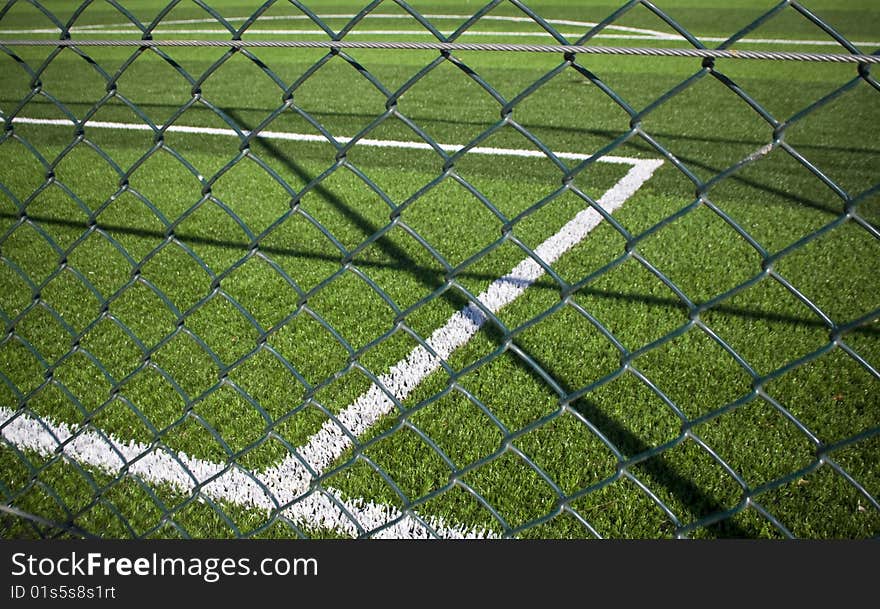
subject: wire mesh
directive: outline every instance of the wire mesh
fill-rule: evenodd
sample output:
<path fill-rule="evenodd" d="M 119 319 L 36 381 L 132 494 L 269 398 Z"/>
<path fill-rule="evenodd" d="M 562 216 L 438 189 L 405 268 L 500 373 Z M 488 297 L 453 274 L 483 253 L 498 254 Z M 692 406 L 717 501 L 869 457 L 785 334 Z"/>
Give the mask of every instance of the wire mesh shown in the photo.
<path fill-rule="evenodd" d="M 4 534 L 8 536 L 351 536 L 355 537 L 876 536 L 879 530 L 878 295 L 851 314 L 815 297 L 786 265 L 846 230 L 862 245 L 849 255 L 808 256 L 807 273 L 869 284 L 878 264 L 877 156 L 868 149 L 857 186 L 839 183 L 810 146 L 789 135 L 855 91 L 876 108 L 879 85 L 870 70 L 875 59 L 800 2 L 780 1 L 711 49 L 658 3 L 632 0 L 570 38 L 559 23 L 517 0 L 495 0 L 458 19 L 456 30 L 408 2 L 372 2 L 343 18 L 297 1 L 267 1 L 240 19 L 204 1 L 171 1 L 145 14 L 113 0 L 101 5 L 118 22 L 116 32 L 88 21 L 94 1 L 61 11 L 51 2 L 9 0 L 0 10 L 4 78 L 23 80 L 2 101 L 2 269 L 0 364 Z M 607 135 L 601 148 L 569 153 L 518 113 L 564 72 L 625 116 L 626 127 Z M 721 170 L 691 154 L 654 123 L 663 112 L 696 112 L 688 96 L 708 82 L 725 90 L 766 138 L 751 153 L 723 138 L 712 144 L 734 154 Z M 644 226 L 622 220 L 586 185 L 602 163 L 636 151 L 629 171 L 670 175 L 687 192 Z M 750 225 L 716 201 L 716 192 L 745 184 L 770 156 L 790 164 L 773 176 L 774 196 L 791 199 L 786 177 L 797 172 L 822 188 L 822 201 L 788 201 L 793 208 L 821 207 L 820 222 L 788 229 L 800 216 L 783 210 L 771 228 Z M 506 181 L 505 157 L 489 144 L 501 132 L 514 131 L 555 176 L 544 194 L 512 213 L 462 168 L 482 154 Z M 781 113 L 756 94 L 741 58 L 833 61 L 834 86 Z M 602 223 L 609 248 L 595 268 L 559 270 L 566 249 L 547 235 L 534 239 L 529 222 L 566 195 Z M 664 263 L 655 241 L 682 220 L 707 217 L 704 269 L 732 277 L 724 289 L 702 293 L 699 282 Z M 678 55 L 684 77 L 648 100 L 617 90 L 614 68 L 592 53 Z M 496 119 L 467 125 L 468 107 L 452 105 L 449 137 L 464 138 L 455 147 L 425 118 L 432 108 L 406 104 L 425 85 L 429 103 L 443 69 L 461 77 L 488 102 Z M 755 364 L 754 348 L 725 330 L 718 313 L 744 315 L 740 301 L 760 285 L 801 312 L 798 322 L 779 331 L 784 313 L 747 311 L 760 350 L 785 352 L 775 365 Z M 739 50 L 749 36 L 785 15 L 839 48 L 837 55 Z M 454 240 L 482 228 L 434 192 L 452 182 L 478 208 L 493 236 L 459 256 L 415 220 L 413 209 L 430 206 Z M 472 383 L 509 359 L 531 386 L 551 394 L 552 407 L 518 420 L 488 395 L 515 402 L 518 389 Z M 470 44 L 460 40 L 491 21 L 497 10 L 553 40 L 553 45 Z M 403 188 L 371 176 L 357 157 L 368 146 L 385 155 L 392 173 L 419 154 L 430 156 L 431 178 Z M 306 103 L 311 86 L 334 108 L 348 95 L 374 96 L 378 110 L 349 132 Z M 668 34 L 645 47 L 607 47 L 598 42 L 638 10 L 654 16 Z M 484 54 L 510 61 L 510 50 L 552 52 L 549 63 L 513 94 Z M 433 42 L 351 40 L 390 7 Z M 276 102 L 256 115 L 216 101 L 215 78 L 226 74 Z M 368 192 L 379 204 L 347 213 L 354 237 L 308 200 L 342 198 L 348 190 Z M 652 338 L 633 344 L 626 329 L 590 306 L 612 296 L 624 304 L 628 323 L 657 326 Z M 267 42 L 264 26 L 282 21 L 271 12 L 284 8 L 318 31 Z M 404 79 L 371 71 L 356 50 L 404 54 Z M 601 287 L 626 268 L 658 286 L 653 294 L 626 295 Z M 405 298 L 371 271 L 387 257 L 397 275 L 413 275 L 422 291 Z M 258 222 L 233 201 L 271 192 L 284 203 Z M 600 367 L 590 347 L 598 340 L 613 352 L 613 363 L 586 381 L 571 382 L 565 370 Z M 539 283 L 549 293 L 514 323 L 501 310 Z M 137 96 L 143 56 L 165 66 L 151 98 Z M 646 408 L 610 414 L 597 396 L 613 386 Z M 53 66 L 73 55 L 95 82 L 78 92 L 74 76 L 60 79 Z M 737 377 L 745 389 L 694 409 L 690 401 Z M 530 509 L 511 508 L 520 499 L 496 491 L 512 472 L 541 492 L 519 487 Z M 323 145 L 325 163 L 314 172 L 297 163 L 298 147 Z M 514 272 L 485 275 L 484 263 L 513 250 Z M 321 77 L 332 65 L 357 74 L 360 90 Z M 347 310 L 345 285 L 353 282 L 372 304 L 365 310 Z M 820 387 L 820 416 L 805 406 L 796 386 Z M 711 252 L 717 230 L 748 253 Z M 694 378 L 668 385 L 668 369 L 695 365 Z M 471 340 L 486 343 L 469 361 L 455 361 L 455 352 Z M 312 235 L 311 249 L 283 236 L 294 225 Z M 406 127 L 407 141 L 380 137 L 392 120 Z M 308 135 L 276 130 L 284 116 L 310 128 Z M 651 439 L 629 430 L 641 416 L 641 426 L 672 429 Z M 279 347 L 285 332 L 318 363 Z M 443 324 L 443 316 L 424 314 L 440 302 L 458 311 Z M 838 150 L 841 165 L 862 163 L 856 148 Z M 862 379 L 850 394 L 834 388 L 837 377 Z M 226 185 L 247 170 L 260 176 L 237 190 Z M 811 522 L 842 502 L 827 530 Z M 652 307 L 677 311 L 682 320 L 669 326 Z M 182 24 L 195 28 L 191 40 L 161 29 Z M 44 29 L 22 30 L 23 14 L 39 17 Z M 202 17 L 178 21 L 173 11 L 189 7 Z M 173 82 L 187 91 L 155 104 Z M 103 120 L 107 108 L 124 111 L 128 121 Z M 556 130 L 569 128 L 565 115 L 547 118 Z M 323 48 L 260 52 L 285 44 Z M 234 243 L 219 237 L 230 223 L 239 237 Z M 766 231 L 791 237 L 770 247 Z M 210 446 L 198 457 L 179 446 Z M 282 64 L 280 52 L 297 59 L 293 70 Z M 158 184 L 142 178 L 155 163 Z M 412 255 L 390 237 L 404 234 Z M 418 258 L 436 270 L 419 276 Z M 190 126 L 196 110 L 211 118 Z M 345 323 L 361 317 L 360 335 Z M 216 162 L 204 169 L 205 146 Z M 810 348 L 785 351 L 803 339 Z"/>

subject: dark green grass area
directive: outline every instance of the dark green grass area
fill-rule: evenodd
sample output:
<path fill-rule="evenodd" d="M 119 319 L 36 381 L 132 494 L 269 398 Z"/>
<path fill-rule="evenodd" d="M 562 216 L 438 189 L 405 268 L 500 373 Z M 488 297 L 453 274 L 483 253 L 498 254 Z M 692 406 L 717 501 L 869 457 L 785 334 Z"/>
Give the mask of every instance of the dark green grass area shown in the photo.
<path fill-rule="evenodd" d="M 697 60 L 581 57 L 535 88 L 561 61 L 554 56 L 459 53 L 389 99 L 437 56 L 431 52 L 260 50 L 228 55 L 221 49 L 146 51 L 104 49 L 63 50 L 41 69 L 37 88 L 21 62 L 36 70 L 54 50 L 20 47 L 0 55 L 0 111 L 7 116 L 252 130 L 440 143 L 536 149 L 536 139 L 553 151 L 667 159 L 664 165 L 625 205 L 552 267 L 559 280 L 546 274 L 425 381 L 334 465 L 322 483 L 350 498 L 392 504 L 458 527 L 529 537 L 876 537 L 879 533 L 880 337 L 880 161 L 880 91 L 852 65 L 721 61 L 709 72 Z M 0 148 L 0 406 L 74 425 L 86 422 L 125 441 L 158 442 L 178 452 L 259 471 L 278 462 L 371 386 L 367 373 L 382 375 L 455 313 L 626 174 L 628 165 L 533 159 L 468 154 L 450 161 L 433 152 L 278 140 L 136 130 L 105 129 L 4 123 Z M 5 446 L 0 454 L 4 503 L 23 512 L 109 537 L 331 536 L 336 533 L 145 483 Z M 728 36 L 770 7 L 752 0 L 722 10 L 686 2 L 655 3 L 698 35 Z M 872 5 L 804 2 L 854 40 L 880 39 Z M 750 37 L 828 38 L 790 7 L 751 33 Z M 530 3 L 545 17 L 600 21 L 617 7 L 613 3 Z M 45 26 L 48 21 L 32 6 L 17 2 L 0 20 L 0 29 Z M 9 537 L 56 535 L 41 525 L 6 516 L 0 534 Z M 619 19 L 618 25 L 670 30 L 642 5 Z M 108 4 L 85 10 L 80 25 L 126 21 Z M 198 6 L 182 3 L 167 19 L 204 18 Z M 217 2 L 224 16 L 249 15 L 254 5 Z M 473 11 L 436 3 L 411 3 L 423 13 Z M 316 5 L 318 14 L 347 13 L 354 4 Z M 322 66 L 288 96 L 284 90 L 320 62 Z M 155 16 L 159 2 L 131 11 L 143 20 Z M 530 25 L 488 21 L 493 28 L 528 30 Z M 66 19 L 70 3 L 43 3 Z M 654 102 L 688 79 L 690 84 L 661 103 Z M 506 124 L 500 123 L 504 104 L 516 98 Z M 297 12 L 278 4 L 266 16 Z M 467 72 L 490 84 L 501 103 Z M 518 14 L 504 4 L 491 14 Z"/>

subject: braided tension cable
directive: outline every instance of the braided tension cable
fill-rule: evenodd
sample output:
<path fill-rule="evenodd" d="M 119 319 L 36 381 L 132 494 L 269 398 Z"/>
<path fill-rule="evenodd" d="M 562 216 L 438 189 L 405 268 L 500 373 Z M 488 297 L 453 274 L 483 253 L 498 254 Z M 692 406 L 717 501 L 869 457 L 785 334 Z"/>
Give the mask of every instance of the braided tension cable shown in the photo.
<path fill-rule="evenodd" d="M 297 40 L 177 40 L 132 39 L 116 40 L 107 39 L 81 40 L 64 39 L 60 40 L 21 39 L 0 40 L 0 45 L 11 46 L 98 47 L 134 47 L 147 48 L 170 47 L 275 48 L 402 50 L 415 50 L 496 52 L 555 53 L 657 57 L 679 57 L 713 59 L 740 59 L 782 61 L 876 64 L 880 62 L 880 55 L 873 54 L 819 53 L 709 49 L 693 48 L 688 49 L 643 47 L 593 46 L 541 44 L 430 42 L 326 40 L 311 41 Z"/>

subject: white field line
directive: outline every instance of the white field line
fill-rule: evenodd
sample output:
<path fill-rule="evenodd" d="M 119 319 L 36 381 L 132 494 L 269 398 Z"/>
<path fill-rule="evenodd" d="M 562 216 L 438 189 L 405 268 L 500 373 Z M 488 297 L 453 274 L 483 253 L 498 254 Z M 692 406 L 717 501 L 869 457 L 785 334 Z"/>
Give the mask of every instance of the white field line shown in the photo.
<path fill-rule="evenodd" d="M 611 24 L 593 38 L 600 39 L 617 39 L 667 41 L 683 41 L 682 37 L 676 33 Z M 70 33 L 89 34 L 124 34 L 141 33 L 132 23 L 114 23 L 110 24 L 91 24 L 71 28 Z M 800 40 L 768 38 L 744 38 L 740 43 L 757 44 L 819 46 L 839 46 L 835 40 Z M 386 36 L 434 36 L 425 29 L 411 30 L 360 30 L 356 28 L 346 35 L 353 36 L 361 35 Z M 326 35 L 325 31 L 318 29 L 311 30 L 295 29 L 255 29 L 248 29 L 248 34 L 275 35 Z M 543 30 L 531 32 L 516 31 L 511 32 L 474 31 L 465 31 L 464 36 L 543 37 L 550 35 Z M 229 31 L 225 29 L 163 29 L 152 30 L 153 34 L 193 34 L 228 35 Z M 528 17 L 485 15 L 479 20 L 513 23 L 535 24 L 534 20 Z M 546 19 L 549 24 L 589 29 L 597 26 L 597 22 L 555 19 Z M 260 17 L 257 22 L 278 21 L 311 21 L 310 17 L 303 15 L 269 15 Z M 58 34 L 58 28 L 0 30 L 0 34 Z M 163 25 L 216 24 L 218 20 L 211 18 L 161 21 Z M 375 20 L 413 20 L 409 14 L 377 14 L 368 14 L 364 21 Z M 425 18 L 432 21 L 445 20 L 465 21 L 472 15 L 450 14 L 424 14 Z M 323 19 L 350 20 L 355 15 L 337 14 L 322 15 Z M 728 38 L 707 36 L 697 38 L 705 42 L 724 42 Z M 852 44 L 862 47 L 879 47 L 880 42 L 860 41 Z M 586 32 L 561 33 L 565 38 L 576 39 Z M 250 17 L 230 17 L 227 22 L 244 22 Z M 453 32 L 441 32 L 447 36 Z"/>
<path fill-rule="evenodd" d="M 257 35 L 272 36 L 290 35 L 295 36 L 327 36 L 326 31 L 318 29 L 284 29 L 252 28 L 247 30 L 246 35 L 253 37 Z M 426 30 L 353 30 L 345 36 L 422 36 L 433 37 L 434 34 Z M 499 31 L 468 31 L 461 37 L 519 37 L 546 38 L 550 35 L 545 32 Z M 150 32 L 156 35 L 189 35 L 193 34 L 230 36 L 230 32 L 225 29 L 213 29 L 157 28 Z M 680 36 L 667 35 L 623 34 L 598 34 L 593 38 L 668 41 L 683 40 Z M 120 29 L 91 29 L 71 28 L 70 33 L 89 36 L 139 34 L 142 32 L 136 28 Z M 8 30 L 0 30 L 0 35 L 7 34 L 59 34 L 59 29 L 48 29 Z M 584 33 L 561 33 L 564 37 L 574 39 L 580 37 Z M 452 31 L 440 31 L 444 35 L 451 35 Z"/>
<path fill-rule="evenodd" d="M 441 362 L 470 340 L 488 319 L 480 307 L 473 303 L 455 314 L 425 342 L 436 355 L 422 346 L 417 347 L 378 378 L 383 388 L 375 384 L 336 416 L 336 421 L 330 419 L 297 452 L 259 474 L 249 474 L 232 467 L 202 489 L 209 496 L 237 504 L 270 510 L 275 506 L 272 497 L 285 504 L 303 495 L 314 479 L 308 468 L 320 475 L 353 444 L 352 436 L 357 437 L 394 409 L 394 400 L 403 401 L 428 376 L 440 368 Z M 140 457 L 129 469 L 153 483 L 168 483 L 187 494 L 197 485 L 224 470 L 225 465 L 199 460 L 180 453 L 179 462 L 166 452 L 158 452 L 145 445 L 108 440 L 93 432 L 83 432 L 63 450 L 69 457 L 112 473 L 120 471 L 126 463 Z M 331 494 L 341 502 L 337 491 L 327 488 L 325 494 L 313 493 L 301 499 L 286 511 L 292 519 L 353 535 L 358 533 L 354 523 L 330 498 Z M 58 441 L 70 437 L 71 430 L 64 425 L 18 416 L 3 429 L 3 437 L 20 448 L 27 448 L 49 455 L 58 448 Z M 527 257 L 477 297 L 484 308 L 494 313 L 512 302 L 546 272 L 532 257 Z M 589 206 L 533 250 L 548 266 L 585 238 L 602 220 L 602 215 Z M 620 157 L 601 157 L 609 162 L 630 164 L 629 171 L 596 202 L 606 211 L 612 213 L 634 194 L 662 164 L 662 160 L 648 160 Z M 358 500 L 342 502 L 354 519 L 369 531 L 401 517 L 401 513 L 393 507 Z M 429 537 L 429 530 L 408 515 L 376 536 L 403 538 Z M 490 536 L 486 531 L 471 531 L 448 527 L 443 521 L 429 520 L 440 537 L 457 538 Z M 185 132 L 227 135 L 237 135 L 231 130 L 209 130 L 192 127 Z M 72 125 L 68 120 L 26 119 L 37 124 Z M 14 412 L 0 407 L 0 414 L 10 421 Z M 496 149 L 508 154 L 534 151 L 511 149 Z M 414 143 L 377 140 L 387 146 Z M 585 159 L 590 155 L 568 155 Z"/>
<path fill-rule="evenodd" d="M 245 508 L 272 511 L 276 506 L 297 500 L 299 488 L 286 484 L 279 485 L 259 474 L 244 472 L 236 466 L 196 459 L 182 453 L 174 454 L 132 441 L 125 442 L 93 431 L 80 430 L 45 418 L 39 419 L 0 406 L 0 421 L 3 438 L 21 450 L 33 451 L 44 457 L 50 457 L 60 452 L 68 459 L 97 469 L 112 476 L 122 473 L 138 476 L 151 485 L 168 485 L 178 492 L 189 495 L 201 484 L 200 492 L 213 500 L 226 501 Z M 377 534 L 375 538 L 398 538 L 415 539 L 432 537 L 429 529 L 415 519 L 391 506 L 359 500 L 345 500 L 332 488 L 302 498 L 285 510 L 285 516 L 298 523 L 333 530 L 353 537 L 358 535 L 357 522 L 368 532 L 392 521 L 401 519 Z M 439 537 L 451 539 L 492 537 L 491 533 L 479 530 L 473 531 L 449 527 L 441 519 L 425 518 Z"/>
<path fill-rule="evenodd" d="M 385 140 L 365 138 L 358 141 L 357 145 L 369 147 L 410 149 L 430 151 L 434 148 L 425 142 L 394 140 Z M 545 154 L 539 150 L 489 147 L 474 147 L 467 152 L 474 154 L 534 158 L 546 158 Z M 258 138 L 302 142 L 329 143 L 327 139 L 321 135 L 264 130 L 258 133 Z M 170 125 L 165 132 L 236 137 L 240 135 L 233 129 L 176 125 Z M 107 121 L 90 121 L 85 123 L 86 128 L 143 131 L 154 132 L 153 128 L 144 123 L 127 123 Z M 47 119 L 24 117 L 16 117 L 12 119 L 13 124 L 25 124 L 74 127 L 74 123 L 67 119 Z M 609 155 L 597 159 L 602 162 L 632 165 L 642 161 L 637 159 Z M 580 153 L 559 152 L 554 154 L 559 158 L 568 160 L 581 161 L 588 159 L 592 155 Z M 460 145 L 445 144 L 439 143 L 439 147 L 446 152 L 454 153 L 462 149 Z M 345 137 L 336 137 L 337 143 L 346 144 L 353 138 Z M 246 136 L 251 132 L 242 131 Z M 4 118 L 0 118 L 0 122 L 4 122 Z"/>
<path fill-rule="evenodd" d="M 139 31 L 134 24 L 130 23 L 96 24 L 85 25 L 71 28 L 71 32 L 83 32 L 87 30 L 98 30 L 105 31 L 109 28 L 127 28 L 126 32 L 133 30 Z M 669 35 L 668 33 L 647 29 L 610 24 L 605 29 L 616 31 L 636 33 L 654 37 L 661 37 Z M 479 21 L 492 21 L 537 24 L 533 19 L 525 17 L 486 15 L 481 17 Z M 213 18 L 202 18 L 200 19 L 162 20 L 162 25 L 177 25 L 218 24 L 217 20 Z M 258 22 L 275 21 L 313 21 L 308 15 L 290 15 L 262 16 L 258 18 Z M 370 13 L 363 22 L 371 20 L 401 20 L 412 21 L 413 17 L 408 14 L 394 14 Z M 599 23 L 581 21 L 552 19 L 546 19 L 549 24 L 585 28 L 595 27 Z M 439 14 L 424 14 L 425 18 L 432 21 L 441 20 L 454 20 L 463 21 L 470 19 L 473 15 Z M 329 14 L 320 16 L 325 20 L 351 20 L 355 15 L 347 14 Z M 251 17 L 233 17 L 225 19 L 229 22 L 245 22 Z M 35 30 L 19 30 L 18 33 L 42 33 Z M 57 33 L 57 29 L 46 31 Z M 539 35 L 550 35 L 542 31 Z M 427 33 L 423 28 L 420 32 Z M 321 34 L 327 33 L 320 29 Z M 230 33 L 224 29 L 223 33 Z"/>

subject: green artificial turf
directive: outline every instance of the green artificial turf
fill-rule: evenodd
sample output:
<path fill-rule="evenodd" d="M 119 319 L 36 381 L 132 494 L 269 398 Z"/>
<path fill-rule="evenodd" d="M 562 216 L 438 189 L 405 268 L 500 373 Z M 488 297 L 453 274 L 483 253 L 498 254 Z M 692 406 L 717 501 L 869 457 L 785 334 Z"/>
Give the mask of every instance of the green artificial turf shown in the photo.
<path fill-rule="evenodd" d="M 451 61 L 444 61 L 396 99 L 398 113 L 375 125 L 393 94 L 436 57 L 436 52 L 353 51 L 331 57 L 289 96 L 286 88 L 328 55 L 320 50 L 170 49 L 161 54 L 134 48 L 19 48 L 0 54 L 1 116 L 184 125 L 319 134 L 315 121 L 332 136 L 467 144 L 499 123 L 504 102 L 518 99 L 509 117 L 554 152 L 590 153 L 617 143 L 609 154 L 667 161 L 618 212 L 553 265 L 559 281 L 546 274 L 415 389 L 396 414 L 386 417 L 338 460 L 322 483 L 349 498 L 394 505 L 458 527 L 526 537 L 872 537 L 880 534 L 878 460 L 880 337 L 880 200 L 877 193 L 880 92 L 851 65 L 718 60 L 714 76 L 692 59 L 583 56 L 535 89 L 533 84 L 561 64 L 558 56 L 464 52 L 454 55 L 493 89 L 488 91 Z M 120 439 L 158 443 L 194 457 L 260 471 L 277 463 L 371 386 L 367 373 L 382 375 L 450 317 L 588 204 L 575 189 L 596 200 L 625 174 L 629 166 L 596 162 L 569 178 L 549 159 L 466 154 L 449 168 L 435 152 L 355 146 L 343 156 L 332 144 L 253 138 L 244 152 L 237 137 L 169 132 L 158 142 L 150 131 L 85 128 L 85 138 L 75 140 L 72 127 L 18 123 L 0 141 L 0 405 L 73 426 L 83 421 Z M 119 476 L 3 445 L 0 490 L 8 507 L 111 537 L 335 536 L 337 532 Z M 722 8 L 680 0 L 654 3 L 698 36 L 729 36 L 770 8 L 756 0 Z M 870 3 L 802 2 L 853 41 L 880 40 L 880 12 Z M 747 35 L 753 38 L 828 39 L 810 20 L 789 7 Z M 529 2 L 544 18 L 597 21 L 615 11 L 615 2 Z M 32 5 L 15 2 L 0 19 L 0 29 L 47 27 L 49 20 Z M 720 180 L 714 178 L 774 140 L 774 127 L 734 91 L 734 87 L 785 127 L 781 145 Z M 478 145 L 537 149 L 515 126 L 505 124 Z M 10 537 L 58 534 L 42 525 L 4 515 L 0 531 Z M 673 31 L 645 6 L 636 6 L 615 24 Z M 108 4 L 86 9 L 77 24 L 120 24 L 128 20 Z M 471 14 L 473 6 L 412 2 L 422 13 Z M 181 3 L 165 19 L 195 19 L 209 16 L 194 3 Z M 475 29 L 539 31 L 535 24 L 483 21 Z M 355 12 L 359 3 L 314 3 L 318 15 Z M 226 17 L 249 15 L 254 4 L 211 2 Z M 139 3 L 134 16 L 151 21 L 164 2 Z M 653 102 L 699 71 L 690 86 L 657 106 Z M 361 26 L 415 29 L 415 21 L 388 20 Z M 64 22 L 72 3 L 42 2 Z M 311 22 L 277 20 L 267 26 L 315 28 Z M 523 15 L 514 6 L 503 4 L 492 15 Z M 279 2 L 265 16 L 297 13 Z M 40 71 L 38 88 L 20 62 Z M 783 43 L 758 48 L 817 50 Z M 589 76 L 614 90 L 615 102 Z M 648 44 L 604 38 L 601 44 Z M 799 115 L 835 90 L 841 93 Z M 378 12 L 404 12 L 384 3 Z"/>

